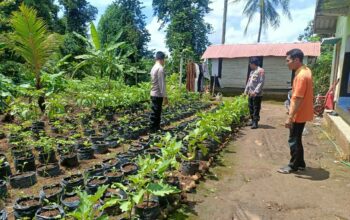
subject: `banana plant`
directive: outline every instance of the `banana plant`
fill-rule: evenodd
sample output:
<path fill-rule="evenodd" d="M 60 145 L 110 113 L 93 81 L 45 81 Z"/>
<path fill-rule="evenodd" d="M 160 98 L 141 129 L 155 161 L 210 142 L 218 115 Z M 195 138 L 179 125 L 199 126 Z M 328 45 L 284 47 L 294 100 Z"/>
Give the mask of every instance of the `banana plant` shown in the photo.
<path fill-rule="evenodd" d="M 55 34 L 49 34 L 47 31 L 47 27 L 43 19 L 38 18 L 36 10 L 32 8 L 28 7 L 23 3 L 22 3 L 18 11 L 14 12 L 10 20 L 11 25 L 14 31 L 10 38 L 14 42 L 10 43 L 10 44 L 15 52 L 25 60 L 29 67 L 30 71 L 34 74 L 35 78 L 35 86 L 38 91 L 42 89 L 41 77 L 41 73 L 42 69 L 47 62 L 50 58 L 53 53 L 58 49 L 59 43 L 59 35 Z M 38 101 L 39 106 L 42 112 L 44 111 L 45 107 L 44 102 L 46 101 L 43 94 L 39 96 Z"/>
<path fill-rule="evenodd" d="M 82 61 L 76 65 L 74 73 L 78 70 L 85 66 L 91 67 L 99 73 L 100 78 L 107 77 L 110 79 L 115 78 L 122 76 L 125 66 L 127 62 L 127 58 L 134 53 L 129 51 L 125 53 L 124 50 L 126 47 L 126 42 L 120 42 L 103 45 L 101 45 L 101 41 L 97 31 L 94 24 L 90 22 L 91 41 L 80 35 L 76 33 L 74 34 L 84 41 L 88 46 L 86 54 L 80 55 L 75 57 L 75 59 Z M 116 37 L 115 41 L 119 40 L 122 33 L 121 31 Z"/>

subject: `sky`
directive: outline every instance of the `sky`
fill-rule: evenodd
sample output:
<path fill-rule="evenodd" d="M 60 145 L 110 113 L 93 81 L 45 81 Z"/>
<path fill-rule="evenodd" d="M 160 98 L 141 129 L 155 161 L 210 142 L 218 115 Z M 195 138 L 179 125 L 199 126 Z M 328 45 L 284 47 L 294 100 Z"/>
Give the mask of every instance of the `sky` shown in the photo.
<path fill-rule="evenodd" d="M 278 10 L 281 17 L 280 27 L 277 29 L 270 28 L 264 32 L 263 31 L 261 42 L 281 43 L 282 42 L 298 42 L 297 38 L 303 31 L 314 17 L 316 0 L 290 0 L 290 10 L 292 17 L 292 21 L 282 14 L 281 10 Z M 229 0 L 227 19 L 226 40 L 226 44 L 256 43 L 257 39 L 259 25 L 258 14 L 255 17 L 249 27 L 247 34 L 244 36 L 244 30 L 248 19 L 242 14 L 245 0 L 238 3 L 232 3 L 232 0 Z M 160 25 L 157 21 L 157 18 L 153 16 L 152 4 L 152 0 L 143 0 L 143 12 L 146 16 L 147 29 L 151 35 L 151 40 L 148 47 L 155 50 L 167 51 L 165 43 L 165 34 L 164 30 L 158 30 Z M 211 44 L 220 44 L 221 42 L 222 23 L 223 13 L 223 0 L 212 0 L 209 6 L 212 10 L 210 13 L 205 16 L 205 21 L 212 25 L 213 29 L 208 37 Z M 114 0 L 87 0 L 98 9 L 98 14 L 95 22 L 98 23 L 99 18 L 113 1 Z"/>

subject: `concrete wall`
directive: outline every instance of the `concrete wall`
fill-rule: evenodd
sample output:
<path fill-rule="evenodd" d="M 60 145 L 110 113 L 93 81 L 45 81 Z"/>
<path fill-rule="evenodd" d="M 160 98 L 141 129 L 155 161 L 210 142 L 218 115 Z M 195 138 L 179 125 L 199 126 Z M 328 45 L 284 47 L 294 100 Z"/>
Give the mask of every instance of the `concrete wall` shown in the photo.
<path fill-rule="evenodd" d="M 285 57 L 264 57 L 263 62 L 263 67 L 265 70 L 265 84 L 264 89 L 269 90 L 286 90 L 290 87 L 291 75 L 291 71 L 287 67 L 285 63 Z M 247 58 L 237 58 L 235 59 L 224 59 L 222 66 L 222 73 L 221 84 L 223 88 L 245 88 L 245 86 L 247 75 L 249 59 Z"/>
<path fill-rule="evenodd" d="M 222 87 L 245 88 L 246 81 L 248 68 L 249 59 L 247 58 L 238 58 L 234 59 L 225 59 L 223 60 L 222 69 L 222 74 L 221 83 Z"/>
<path fill-rule="evenodd" d="M 341 16 L 339 17 L 338 17 L 336 33 L 336 37 L 338 37 L 342 39 L 340 45 L 341 43 L 339 54 L 339 60 L 338 67 L 335 71 L 334 67 L 335 63 L 333 63 L 333 68 L 332 68 L 335 73 L 334 75 L 341 80 L 336 89 L 335 98 L 337 100 L 338 100 L 340 92 L 340 87 L 342 79 L 343 66 L 344 62 L 344 57 L 346 52 L 350 52 L 350 17 Z"/>

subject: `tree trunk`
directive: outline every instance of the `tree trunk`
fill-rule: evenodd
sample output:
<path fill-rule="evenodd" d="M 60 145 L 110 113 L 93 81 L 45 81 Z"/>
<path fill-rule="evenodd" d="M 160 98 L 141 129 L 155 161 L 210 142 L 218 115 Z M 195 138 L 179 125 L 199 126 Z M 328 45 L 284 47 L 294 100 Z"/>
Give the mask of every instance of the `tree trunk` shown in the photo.
<path fill-rule="evenodd" d="M 257 42 L 259 43 L 261 39 L 261 35 L 263 22 L 264 12 L 264 0 L 260 0 L 260 20 L 259 29 L 258 38 Z"/>
<path fill-rule="evenodd" d="M 226 34 L 226 28 L 227 14 L 227 10 L 228 0 L 224 0 L 224 10 L 223 19 L 222 34 L 222 42 L 220 43 L 225 44 Z"/>
<path fill-rule="evenodd" d="M 43 112 L 45 111 L 45 97 L 44 95 L 40 95 L 38 99 L 38 105 L 42 113 Z M 39 90 L 41 89 L 41 84 L 40 73 L 36 73 L 35 76 L 36 74 L 36 89 Z"/>

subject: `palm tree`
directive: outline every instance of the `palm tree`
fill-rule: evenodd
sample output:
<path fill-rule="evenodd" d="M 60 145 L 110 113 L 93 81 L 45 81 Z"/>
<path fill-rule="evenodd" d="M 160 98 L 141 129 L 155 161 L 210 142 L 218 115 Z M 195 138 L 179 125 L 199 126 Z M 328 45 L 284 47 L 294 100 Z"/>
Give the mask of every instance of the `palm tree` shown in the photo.
<path fill-rule="evenodd" d="M 26 6 L 22 3 L 23 4 L 19 7 L 19 11 L 14 12 L 10 20 L 11 25 L 14 31 L 11 37 L 13 50 L 26 61 L 30 69 L 35 76 L 35 86 L 38 91 L 42 88 L 41 81 L 41 72 L 42 68 L 47 62 L 53 53 L 58 47 L 58 34 L 48 34 L 46 24 L 42 19 L 37 17 L 37 13 L 35 9 Z M 46 106 L 44 104 L 45 100 L 44 95 L 40 95 L 38 99 L 38 104 L 41 110 L 44 111 Z"/>
<path fill-rule="evenodd" d="M 254 16 L 257 12 L 260 14 L 258 39 L 257 42 L 260 42 L 262 29 L 266 29 L 269 25 L 275 29 L 279 27 L 280 23 L 280 16 L 277 11 L 277 7 L 281 6 L 283 14 L 286 15 L 290 19 L 291 19 L 291 15 L 289 9 L 289 4 L 290 0 L 245 0 L 246 2 L 243 12 L 244 15 L 248 17 L 248 21 L 245 29 L 244 34 L 246 34 L 249 26 Z M 242 1 L 243 0 L 233 0 L 234 3 Z"/>

